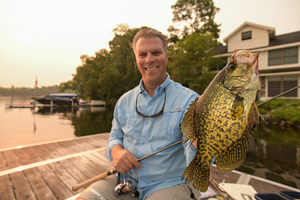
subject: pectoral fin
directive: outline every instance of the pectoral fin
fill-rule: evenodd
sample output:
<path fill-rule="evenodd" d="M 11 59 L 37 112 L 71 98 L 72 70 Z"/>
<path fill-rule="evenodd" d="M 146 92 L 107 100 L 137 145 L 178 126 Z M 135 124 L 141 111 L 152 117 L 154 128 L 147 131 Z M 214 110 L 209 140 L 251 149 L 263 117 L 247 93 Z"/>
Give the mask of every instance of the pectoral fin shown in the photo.
<path fill-rule="evenodd" d="M 231 108 L 231 118 L 234 120 L 240 119 L 240 117 L 242 117 L 244 110 L 244 97 L 242 96 L 238 93 L 235 96 L 235 98 Z"/>
<path fill-rule="evenodd" d="M 249 116 L 255 123 L 256 124 L 258 125 L 259 124 L 259 120 L 260 116 L 258 109 L 255 103 L 254 102 L 251 106 L 249 113 Z"/>

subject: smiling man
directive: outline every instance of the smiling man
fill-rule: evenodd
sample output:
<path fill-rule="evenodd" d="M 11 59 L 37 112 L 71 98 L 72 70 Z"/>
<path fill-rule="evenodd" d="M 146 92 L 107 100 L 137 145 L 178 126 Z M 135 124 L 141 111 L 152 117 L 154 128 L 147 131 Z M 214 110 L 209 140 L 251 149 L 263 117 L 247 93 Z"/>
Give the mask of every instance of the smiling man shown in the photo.
<path fill-rule="evenodd" d="M 138 68 L 142 76 L 140 84 L 120 97 L 115 107 L 114 113 L 114 117 L 105 156 L 112 161 L 114 167 L 118 172 L 119 180 L 132 183 L 139 193 L 139 199 L 156 200 L 161 199 L 168 200 L 175 199 L 182 200 L 199 199 L 200 193 L 189 184 L 181 180 L 181 176 L 196 152 L 193 145 L 188 147 L 184 144 L 179 144 L 152 156 L 139 162 L 138 159 L 143 157 L 181 140 L 182 136 L 180 133 L 180 124 L 185 112 L 192 101 L 199 95 L 193 91 L 171 80 L 166 70 L 168 61 L 167 46 L 167 38 L 160 32 L 153 29 L 143 29 L 136 34 L 133 40 L 133 47 Z M 114 175 L 93 184 L 81 194 L 78 200 L 87 199 L 85 200 L 100 199 L 105 200 L 130 199 L 138 199 L 129 194 L 114 193 L 117 180 Z"/>

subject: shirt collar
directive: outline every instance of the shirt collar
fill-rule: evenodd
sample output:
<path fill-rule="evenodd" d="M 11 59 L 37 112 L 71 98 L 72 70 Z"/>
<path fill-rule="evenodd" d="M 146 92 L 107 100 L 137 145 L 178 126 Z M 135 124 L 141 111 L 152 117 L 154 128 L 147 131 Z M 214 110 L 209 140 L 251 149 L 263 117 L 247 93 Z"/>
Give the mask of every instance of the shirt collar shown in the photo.
<path fill-rule="evenodd" d="M 167 90 L 168 85 L 171 84 L 172 80 L 171 80 L 169 75 L 167 72 L 167 77 L 164 82 L 155 89 L 155 97 L 157 92 L 159 96 L 160 95 L 164 93 L 164 90 L 162 89 L 166 88 Z M 143 80 L 142 78 L 140 81 L 139 87 L 140 85 L 140 91 L 144 93 L 145 91 Z"/>

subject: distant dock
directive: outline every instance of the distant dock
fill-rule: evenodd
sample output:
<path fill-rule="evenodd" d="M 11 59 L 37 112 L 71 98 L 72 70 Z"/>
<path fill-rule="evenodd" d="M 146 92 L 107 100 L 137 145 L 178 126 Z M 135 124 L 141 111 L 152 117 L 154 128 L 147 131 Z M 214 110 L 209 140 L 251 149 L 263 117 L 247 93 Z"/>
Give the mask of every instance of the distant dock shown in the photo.
<path fill-rule="evenodd" d="M 99 107 L 104 107 L 106 106 L 106 102 L 101 100 L 92 100 L 87 102 L 83 104 L 81 104 L 81 103 L 70 106 L 66 105 L 47 104 L 42 104 L 37 102 L 33 103 L 34 102 L 20 103 L 10 103 L 6 104 L 6 108 L 23 108 L 46 107 Z"/>
<path fill-rule="evenodd" d="M 29 103 L 8 103 L 10 104 L 6 104 L 6 108 L 32 108 L 35 106 L 33 104 Z"/>

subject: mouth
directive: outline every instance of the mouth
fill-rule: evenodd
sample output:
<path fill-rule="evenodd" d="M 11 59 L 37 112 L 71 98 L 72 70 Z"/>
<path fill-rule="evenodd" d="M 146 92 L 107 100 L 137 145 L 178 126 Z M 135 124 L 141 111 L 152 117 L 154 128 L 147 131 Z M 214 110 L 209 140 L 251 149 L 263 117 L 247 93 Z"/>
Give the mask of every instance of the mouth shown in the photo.
<path fill-rule="evenodd" d="M 157 69 L 158 67 L 159 66 L 155 67 L 150 67 L 152 68 L 148 67 L 150 68 L 145 68 L 145 70 L 149 71 L 153 71 Z"/>

